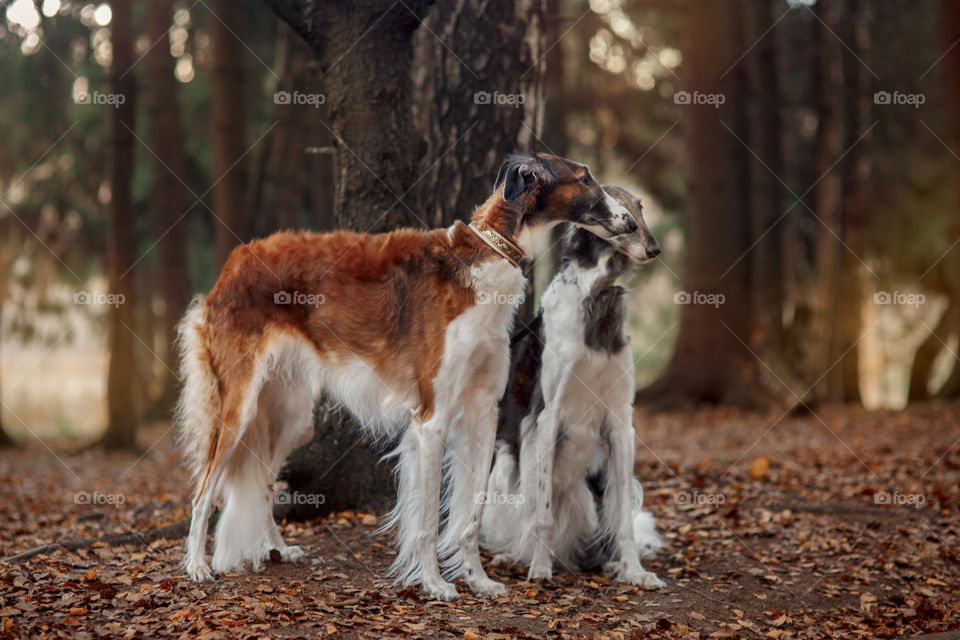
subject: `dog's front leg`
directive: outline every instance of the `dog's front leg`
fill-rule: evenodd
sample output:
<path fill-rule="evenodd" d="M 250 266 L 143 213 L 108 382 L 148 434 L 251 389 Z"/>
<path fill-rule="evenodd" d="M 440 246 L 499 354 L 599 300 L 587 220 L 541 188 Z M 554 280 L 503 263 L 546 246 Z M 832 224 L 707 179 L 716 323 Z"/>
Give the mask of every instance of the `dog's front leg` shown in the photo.
<path fill-rule="evenodd" d="M 434 599 L 450 601 L 457 597 L 458 593 L 454 585 L 444 580 L 440 575 L 437 543 L 440 509 L 441 472 L 449 419 L 446 415 L 439 413 L 422 425 L 412 423 L 411 427 L 420 429 L 419 446 L 418 493 L 419 499 L 417 537 L 417 546 L 422 578 L 422 585 L 426 594 Z"/>
<path fill-rule="evenodd" d="M 552 511 L 553 470 L 557 438 L 560 422 L 560 405 L 567 386 L 568 376 L 563 375 L 554 393 L 544 395 L 548 398 L 544 409 L 537 418 L 535 455 L 536 459 L 535 497 L 536 503 L 534 528 L 533 553 L 528 574 L 528 580 L 548 580 L 552 578 L 552 553 L 548 542 L 552 537 L 553 518 Z"/>
<path fill-rule="evenodd" d="M 480 597 L 504 595 L 508 592 L 504 585 L 488 577 L 483 568 L 479 552 L 479 534 L 483 503 L 482 497 L 486 489 L 492 460 L 497 428 L 497 399 L 494 395 L 489 403 L 480 404 L 477 408 L 477 419 L 473 426 L 476 449 L 472 454 L 469 463 L 459 459 L 453 464 L 469 464 L 469 495 L 472 499 L 465 504 L 450 504 L 451 511 L 459 509 L 469 509 L 466 525 L 460 537 L 459 545 L 463 562 L 465 580 L 472 591 Z M 451 521 L 458 520 L 451 516 Z"/>
<path fill-rule="evenodd" d="M 656 588 L 666 586 L 654 573 L 643 569 L 633 535 L 633 489 L 632 485 L 635 456 L 635 435 L 632 423 L 632 406 L 628 405 L 619 411 L 613 412 L 608 421 L 610 428 L 610 451 L 612 476 L 606 490 L 604 510 L 612 510 L 604 515 L 615 528 L 615 540 L 618 557 L 614 564 L 614 573 L 617 580 L 648 588 Z"/>

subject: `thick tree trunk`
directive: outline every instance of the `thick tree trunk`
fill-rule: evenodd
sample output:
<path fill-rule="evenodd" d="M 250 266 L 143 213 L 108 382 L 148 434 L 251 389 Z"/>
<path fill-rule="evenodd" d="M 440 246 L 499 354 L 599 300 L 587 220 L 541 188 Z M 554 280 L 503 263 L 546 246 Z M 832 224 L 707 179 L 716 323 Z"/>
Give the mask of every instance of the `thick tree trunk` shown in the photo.
<path fill-rule="evenodd" d="M 235 245 L 247 239 L 247 176 L 245 155 L 247 151 L 246 118 L 244 87 L 244 61 L 249 54 L 242 44 L 244 12 L 238 9 L 233 0 L 212 0 L 211 13 L 208 17 L 209 32 L 212 44 L 213 69 L 211 94 L 213 151 L 213 175 L 215 183 L 213 190 L 214 230 L 217 265 L 222 266 Z"/>
<path fill-rule="evenodd" d="M 688 199 L 686 208 L 687 262 L 684 278 L 684 293 L 674 299 L 683 303 L 680 330 L 672 359 L 662 377 L 638 394 L 638 399 L 659 410 L 681 404 L 706 402 L 749 406 L 765 399 L 756 371 L 757 363 L 746 347 L 750 339 L 751 322 L 750 289 L 750 259 L 742 259 L 750 244 L 749 203 L 745 192 L 747 151 L 723 126 L 724 122 L 743 139 L 741 101 L 736 99 L 744 87 L 743 66 L 737 65 L 724 75 L 743 49 L 738 12 L 710 0 L 691 1 L 685 17 L 686 33 L 682 74 L 684 89 L 691 93 L 724 95 L 723 104 L 688 104 L 681 107 L 687 152 Z"/>
<path fill-rule="evenodd" d="M 542 41 L 536 2 L 497 2 L 481 11 L 480 3 L 435 6 L 423 1 L 394 4 L 383 0 L 363 0 L 346 13 L 342 7 L 298 0 L 266 0 L 307 41 L 325 71 L 322 81 L 330 116 L 329 127 L 333 138 L 335 173 L 334 217 L 336 226 L 371 232 L 387 231 L 400 226 L 432 227 L 465 217 L 489 194 L 499 161 L 504 151 L 531 146 L 542 102 L 537 65 Z M 394 492 L 388 464 L 377 464 L 381 452 L 365 444 L 351 416 L 334 412 L 326 401 L 317 409 L 314 441 L 293 453 L 282 475 L 295 491 L 324 495 L 325 501 L 317 510 L 303 504 L 286 512 L 289 517 L 307 517 L 331 510 L 366 505 L 381 509 L 393 500 Z M 473 100 L 476 92 L 524 93 L 523 107 L 487 104 Z M 421 26 L 421 19 L 443 40 L 443 46 Z M 520 83 L 515 80 L 531 69 Z M 488 54 L 493 46 L 499 54 Z"/>
<path fill-rule="evenodd" d="M 748 41 L 759 43 L 744 62 L 747 68 L 750 93 L 748 130 L 750 147 L 758 157 L 749 163 L 751 242 L 755 244 L 751 254 L 753 306 L 753 326 L 750 343 L 753 350 L 767 360 L 779 360 L 782 334 L 783 284 L 783 190 L 780 182 L 783 171 L 781 140 L 780 96 L 777 66 L 777 32 L 769 32 L 774 23 L 772 4 L 766 0 L 745 3 L 746 35 Z"/>
<path fill-rule="evenodd" d="M 425 10 L 426 2 L 393 3 L 382 0 L 367 0 L 355 3 L 348 12 L 338 4 L 315 3 L 304 0 L 267 0 L 268 4 L 306 40 L 320 60 L 324 73 L 322 80 L 330 113 L 329 127 L 334 137 L 336 174 L 335 219 L 338 227 L 373 232 L 389 230 L 403 225 L 417 226 L 424 215 L 422 207 L 408 191 L 417 180 L 417 168 L 425 150 L 423 140 L 411 124 L 411 62 L 413 55 L 412 35 L 420 23 L 418 16 Z"/>
<path fill-rule="evenodd" d="M 425 224 L 430 227 L 447 225 L 466 216 L 488 196 L 504 153 L 537 147 L 544 106 L 542 80 L 542 22 L 533 0 L 466 0 L 460 3 L 437 3 L 424 15 L 424 25 L 414 34 L 414 100 L 412 104 L 416 131 L 425 139 L 424 156 L 419 166 L 418 199 L 425 204 L 421 215 Z"/>
<path fill-rule="evenodd" d="M 174 60 L 166 43 L 166 34 L 171 25 L 174 0 L 151 0 L 146 6 L 146 26 L 150 42 L 165 40 L 148 51 L 144 60 L 147 84 L 148 111 L 151 123 L 151 147 L 155 154 L 153 196 L 151 200 L 156 238 L 162 238 L 157 246 L 159 294 L 163 302 L 163 312 L 160 321 L 165 344 L 161 352 L 164 366 L 161 391 L 150 413 L 156 417 L 169 417 L 179 392 L 177 337 L 176 327 L 185 310 L 191 294 L 187 264 L 186 245 L 187 221 L 182 219 L 188 207 L 186 191 L 181 182 L 185 171 L 178 99 L 178 84 L 174 76 Z"/>
<path fill-rule="evenodd" d="M 113 3 L 112 43 L 113 57 L 110 73 L 112 92 L 125 98 L 123 102 L 109 112 L 109 170 L 111 189 L 107 246 L 107 268 L 110 293 L 115 296 L 118 303 L 108 308 L 108 344 L 110 356 L 107 385 L 108 427 L 100 442 L 108 448 L 132 448 L 136 446 L 136 429 L 139 421 L 141 389 L 135 356 L 135 292 L 133 267 L 136 247 L 135 220 L 131 189 L 133 164 L 135 97 L 136 84 L 134 73 L 124 74 L 134 62 L 133 51 L 134 34 L 131 11 L 131 0 L 119 0 Z"/>
<path fill-rule="evenodd" d="M 465 217 L 490 194 L 494 177 L 505 153 L 520 150 L 544 149 L 541 139 L 545 104 L 543 81 L 544 56 L 542 16 L 536 0 L 467 0 L 457 4 L 442 2 L 431 7 L 414 36 L 414 99 L 412 103 L 415 127 L 426 143 L 424 156 L 418 168 L 417 201 L 422 202 L 422 224 L 428 227 L 445 226 Z M 528 285 L 526 299 L 518 313 L 521 319 L 533 318 L 533 268 L 527 268 Z M 510 55 L 490 55 L 489 51 L 510 51 Z"/>
<path fill-rule="evenodd" d="M 826 373 L 813 393 L 818 399 L 842 401 L 842 377 L 831 358 L 839 341 L 836 317 L 841 277 L 841 253 L 844 249 L 838 239 L 843 232 L 843 204 L 842 175 L 839 169 L 832 167 L 843 151 L 843 47 L 833 34 L 841 31 L 839 0 L 822 0 L 815 6 L 822 22 L 819 53 L 820 88 L 819 123 L 818 128 L 817 169 L 822 178 L 816 188 L 815 209 L 820 225 L 817 236 L 817 248 L 814 316 L 811 337 L 814 344 L 808 375 L 814 380 Z"/>

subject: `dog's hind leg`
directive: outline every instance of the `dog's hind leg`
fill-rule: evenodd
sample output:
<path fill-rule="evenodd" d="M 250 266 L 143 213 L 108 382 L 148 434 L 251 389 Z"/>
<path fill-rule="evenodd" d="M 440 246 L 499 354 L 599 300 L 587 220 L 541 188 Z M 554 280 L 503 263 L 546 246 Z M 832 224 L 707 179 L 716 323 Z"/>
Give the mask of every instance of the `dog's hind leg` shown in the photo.
<path fill-rule="evenodd" d="M 207 528 L 216 486 L 219 479 L 219 472 L 209 478 L 201 494 L 197 496 L 192 510 L 190 528 L 187 540 L 184 564 L 185 570 L 189 578 L 195 581 L 204 581 L 212 579 L 213 575 L 206 561 L 205 552 L 205 546 Z"/>
<path fill-rule="evenodd" d="M 606 418 L 609 431 L 610 459 L 609 464 L 611 472 L 606 487 L 604 499 L 604 527 L 613 533 L 617 555 L 613 565 L 616 579 L 647 588 L 662 588 L 666 584 L 653 573 L 643 569 L 634 539 L 633 497 L 634 431 L 631 418 L 632 408 L 629 404 L 610 412 Z"/>
<path fill-rule="evenodd" d="M 285 382 L 273 380 L 265 384 L 261 394 L 261 411 L 265 411 L 269 417 L 269 447 L 271 458 L 268 463 L 267 480 L 269 485 L 273 483 L 283 464 L 293 449 L 309 440 L 313 400 L 308 379 Z M 273 517 L 272 502 L 268 496 L 269 506 L 265 512 L 264 531 L 269 548 L 278 550 L 283 560 L 294 561 L 305 555 L 300 547 L 286 544 Z"/>

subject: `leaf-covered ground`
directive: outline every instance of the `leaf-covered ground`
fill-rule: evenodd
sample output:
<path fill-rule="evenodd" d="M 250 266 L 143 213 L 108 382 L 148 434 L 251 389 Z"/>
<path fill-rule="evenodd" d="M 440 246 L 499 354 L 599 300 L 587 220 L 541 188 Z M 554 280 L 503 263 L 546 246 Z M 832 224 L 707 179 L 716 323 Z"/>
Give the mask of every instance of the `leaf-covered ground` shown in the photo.
<path fill-rule="evenodd" d="M 488 601 L 475 600 L 464 590 L 456 603 L 426 602 L 416 590 L 392 587 L 383 577 L 392 557 L 389 537 L 375 534 L 377 514 L 345 513 L 311 523 L 285 523 L 283 534 L 309 552 L 300 564 L 268 564 L 260 574 L 230 575 L 200 586 L 186 580 L 180 570 L 182 539 L 114 547 L 103 545 L 70 553 L 62 549 L 21 562 L 0 564 L 0 637 L 258 637 L 653 638 L 900 638 L 960 628 L 960 406 L 936 405 L 903 412 L 867 412 L 847 407 L 828 407 L 800 418 L 716 410 L 638 418 L 638 470 L 667 544 L 647 566 L 669 581 L 667 589 L 647 592 L 607 581 L 603 576 L 556 572 L 552 584 L 528 584 L 520 568 L 491 568 L 491 574 L 509 585 L 509 595 Z M 61 540 L 146 530 L 185 518 L 188 490 L 166 425 L 157 425 L 143 433 L 148 452 L 143 456 L 90 451 L 69 457 L 67 443 L 27 442 L 24 450 L 0 453 L 0 557 Z"/>

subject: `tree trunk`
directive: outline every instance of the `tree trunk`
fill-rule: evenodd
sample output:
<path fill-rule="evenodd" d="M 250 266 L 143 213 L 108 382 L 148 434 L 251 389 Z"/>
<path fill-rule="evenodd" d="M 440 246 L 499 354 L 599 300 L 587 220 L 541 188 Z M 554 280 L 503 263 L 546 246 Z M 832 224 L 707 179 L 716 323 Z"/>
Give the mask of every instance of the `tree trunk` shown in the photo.
<path fill-rule="evenodd" d="M 131 194 L 133 164 L 135 97 L 135 77 L 133 73 L 124 74 L 133 64 L 133 42 L 134 36 L 130 0 L 119 0 L 113 3 L 111 85 L 112 92 L 125 100 L 109 111 L 109 169 L 111 192 L 107 246 L 107 268 L 110 293 L 116 297 L 117 304 L 111 305 L 108 312 L 108 344 L 110 356 L 107 385 L 108 425 L 100 443 L 112 449 L 136 447 L 136 429 L 139 421 L 141 386 L 135 360 L 135 275 L 132 270 L 136 256 L 135 212 Z"/>
<path fill-rule="evenodd" d="M 659 410 L 685 404 L 705 402 L 751 406 L 765 399 L 756 372 L 757 363 L 745 346 L 750 341 L 750 259 L 741 259 L 748 250 L 750 235 L 748 199 L 745 192 L 747 151 L 723 126 L 724 122 L 743 139 L 741 101 L 736 99 L 744 87 L 743 66 L 737 65 L 724 75 L 743 50 L 737 12 L 710 0 L 697 0 L 686 5 L 683 86 L 691 94 L 721 94 L 726 98 L 722 104 L 689 104 L 681 106 L 687 155 L 688 196 L 686 210 L 686 263 L 683 293 L 678 293 L 674 300 L 684 304 L 674 354 L 664 374 L 649 387 L 638 393 L 638 399 Z"/>
<path fill-rule="evenodd" d="M 409 191 L 417 179 L 417 167 L 424 154 L 424 143 L 411 124 L 411 62 L 413 55 L 412 37 L 426 2 L 393 3 L 382 0 L 366 0 L 354 3 L 348 12 L 337 4 L 315 3 L 304 0 L 267 0 L 269 5 L 308 42 L 325 71 L 322 80 L 330 113 L 329 127 L 334 137 L 336 176 L 335 182 L 334 217 L 338 227 L 370 232 L 384 231 L 404 225 L 417 227 L 425 212 Z"/>
<path fill-rule="evenodd" d="M 165 340 L 161 354 L 164 366 L 161 391 L 150 414 L 155 417 L 169 417 L 179 392 L 179 358 L 176 346 L 177 334 L 176 327 L 185 310 L 191 294 L 186 256 L 187 221 L 183 219 L 188 207 L 187 195 L 181 181 L 185 173 L 178 96 L 178 84 L 174 76 L 174 60 L 166 43 L 166 34 L 171 25 L 174 0 L 151 0 L 146 6 L 146 26 L 150 42 L 164 41 L 148 51 L 144 61 L 147 87 L 148 111 L 151 123 L 151 147 L 155 154 L 152 205 L 156 237 L 161 239 L 156 247 L 158 258 L 158 287 L 164 311 L 159 319 Z"/>
<path fill-rule="evenodd" d="M 252 236 L 261 237 L 279 229 L 297 229 L 303 227 L 307 178 L 306 169 L 307 137 L 311 120 L 320 107 L 319 101 L 324 97 L 316 84 L 311 67 L 312 54 L 305 42 L 284 23 L 279 23 L 277 56 L 280 61 L 276 68 L 281 77 L 274 96 L 274 125 L 265 144 L 266 151 L 252 221 Z"/>
<path fill-rule="evenodd" d="M 870 73 L 866 66 L 870 64 L 870 31 L 868 9 L 864 0 L 850 0 L 842 17 L 842 30 L 841 35 L 858 56 L 843 56 L 845 85 L 844 93 L 846 129 L 845 150 L 849 150 L 843 164 L 843 193 L 842 237 L 844 246 L 840 247 L 840 264 L 839 285 L 834 317 L 835 330 L 830 352 L 830 364 L 839 363 L 830 375 L 831 397 L 846 402 L 860 402 L 859 375 L 859 342 L 863 329 L 862 314 L 867 276 L 863 262 L 870 206 L 870 180 L 872 165 L 869 142 L 863 139 L 871 125 L 872 98 Z"/>
<path fill-rule="evenodd" d="M 820 98 L 817 144 L 817 172 L 822 178 L 816 188 L 814 208 L 820 224 L 817 236 L 817 248 L 814 316 L 810 339 L 815 343 L 808 374 L 814 380 L 823 375 L 813 394 L 819 399 L 838 401 L 842 400 L 842 377 L 831 359 L 839 339 L 835 324 L 841 275 L 841 256 L 842 246 L 838 240 L 843 232 L 843 207 L 842 176 L 839 168 L 831 168 L 843 151 L 843 47 L 834 34 L 840 31 L 840 9 L 838 0 L 822 0 L 815 6 L 822 22 L 819 48 Z"/>
<path fill-rule="evenodd" d="M 941 0 L 941 9 L 942 41 L 948 51 L 942 62 L 947 92 L 949 124 L 951 128 L 950 140 L 954 149 L 960 148 L 960 48 L 953 45 L 960 39 L 960 4 L 951 0 Z M 955 309 L 960 303 L 960 247 L 955 246 L 945 258 L 951 301 Z M 954 211 L 951 238 L 960 238 L 960 165 L 954 163 L 953 198 L 953 207 Z M 960 362 L 955 362 L 953 371 L 944 385 L 938 392 L 938 397 L 946 399 L 960 398 Z M 952 331 L 955 335 L 960 333 L 960 312 L 955 312 Z"/>
<path fill-rule="evenodd" d="M 415 127 L 427 144 L 418 170 L 417 199 L 423 205 L 417 212 L 426 227 L 445 226 L 468 215 L 492 191 L 492 183 L 504 155 L 518 149 L 542 149 L 541 136 L 545 102 L 543 82 L 544 56 L 542 17 L 534 0 L 466 0 L 457 4 L 442 2 L 432 6 L 414 36 L 414 99 L 412 104 Z M 526 321 L 533 317 L 533 268 L 528 266 L 526 299 L 517 315 Z M 490 51 L 510 51 L 510 55 L 489 55 Z"/>
<path fill-rule="evenodd" d="M 399 226 L 433 227 L 466 217 L 489 194 L 503 152 L 532 145 L 533 132 L 538 133 L 539 92 L 540 24 L 536 3 L 498 1 L 482 10 L 480 2 L 467 2 L 462 6 L 436 5 L 423 1 L 394 4 L 385 0 L 362 0 L 346 13 L 341 7 L 299 0 L 266 0 L 308 43 L 325 71 L 322 81 L 330 116 L 329 128 L 333 137 L 335 174 L 334 218 L 336 226 L 370 232 L 388 231 Z M 388 465 L 376 464 L 382 452 L 365 443 L 352 417 L 334 412 L 326 402 L 317 408 L 314 441 L 294 452 L 281 475 L 297 491 L 324 495 L 325 501 L 318 510 L 307 505 L 287 511 L 288 517 L 308 517 L 331 510 L 367 505 L 378 509 L 389 505 L 395 494 Z M 474 93 L 480 91 L 525 92 L 522 108 L 476 103 Z M 445 47 L 426 31 L 426 25 L 444 41 Z M 518 85 L 515 80 L 533 67 Z"/>
<path fill-rule="evenodd" d="M 244 93 L 244 61 L 249 54 L 242 43 L 244 14 L 232 0 L 212 0 L 211 13 L 207 18 L 212 46 L 213 71 L 211 81 L 212 134 L 214 187 L 213 194 L 214 225 L 217 266 L 221 267 L 235 245 L 247 239 L 247 181 L 245 156 L 247 152 L 246 125 L 246 97 Z"/>
<path fill-rule="evenodd" d="M 745 4 L 746 31 L 747 41 L 759 43 L 745 61 L 751 98 L 748 105 L 750 147 L 759 158 L 749 161 L 749 182 L 751 225 L 751 242 L 755 244 L 751 254 L 753 306 L 753 326 L 750 343 L 753 350 L 764 358 L 778 360 L 782 337 L 783 281 L 783 190 L 779 181 L 783 173 L 781 141 L 780 97 L 777 64 L 777 40 L 775 32 L 768 32 L 775 22 L 770 0 L 761 0 Z"/>

